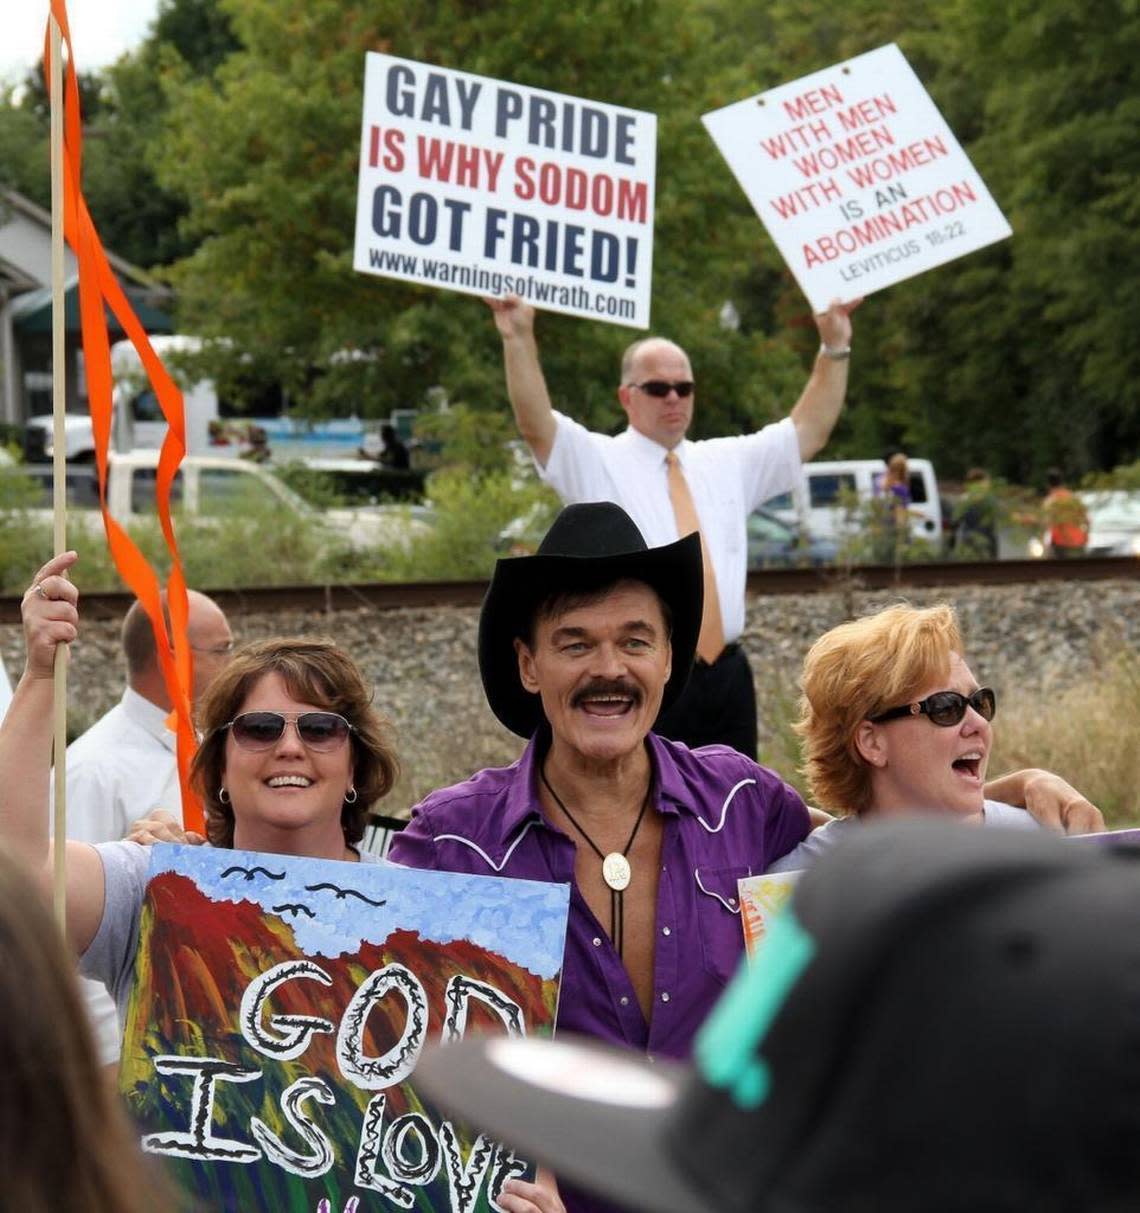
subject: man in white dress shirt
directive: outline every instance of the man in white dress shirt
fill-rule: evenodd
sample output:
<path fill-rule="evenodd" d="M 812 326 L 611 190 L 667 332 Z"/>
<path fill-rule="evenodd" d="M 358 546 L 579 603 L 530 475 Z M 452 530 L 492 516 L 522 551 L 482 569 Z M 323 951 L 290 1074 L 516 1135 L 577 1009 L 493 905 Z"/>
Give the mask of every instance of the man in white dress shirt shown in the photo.
<path fill-rule="evenodd" d="M 746 517 L 763 501 L 797 486 L 802 465 L 826 445 L 845 399 L 852 328 L 849 313 L 858 304 L 835 304 L 815 318 L 822 342 L 807 384 L 788 417 L 751 434 L 700 441 L 687 440 L 695 398 L 693 372 L 683 348 L 656 336 L 634 343 L 624 354 L 618 397 L 630 426 L 616 438 L 593 432 L 552 408 L 534 337 L 534 309 L 514 296 L 488 301 L 503 343 L 508 392 L 520 434 L 530 447 L 541 475 L 567 504 L 600 500 L 616 501 L 632 518 L 650 546 L 666 545 L 698 527 L 706 553 L 705 611 L 698 657 L 687 690 L 656 724 L 655 731 L 693 746 L 724 742 L 755 759 L 757 747 L 756 708 L 751 668 L 738 642 L 744 628 L 747 563 Z"/>
<path fill-rule="evenodd" d="M 181 800 L 177 775 L 175 734 L 166 725 L 172 706 L 163 680 L 150 619 L 136 601 L 128 611 L 122 627 L 122 645 L 127 667 L 127 685 L 121 700 L 66 749 L 67 837 L 92 844 L 121 839 L 135 820 L 160 807 L 181 818 Z M 193 656 L 193 697 L 196 702 L 232 652 L 234 641 L 226 616 L 208 596 L 189 590 L 188 636 Z M 83 984 L 102 1062 L 111 1064 L 119 1057 L 120 1029 L 114 1004 L 101 983 L 85 980 Z"/>

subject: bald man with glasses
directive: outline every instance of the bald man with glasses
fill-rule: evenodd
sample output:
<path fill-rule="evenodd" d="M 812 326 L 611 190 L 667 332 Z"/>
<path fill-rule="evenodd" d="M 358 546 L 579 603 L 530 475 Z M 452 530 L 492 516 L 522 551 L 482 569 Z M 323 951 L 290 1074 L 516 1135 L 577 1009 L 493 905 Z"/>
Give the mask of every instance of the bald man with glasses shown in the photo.
<path fill-rule="evenodd" d="M 824 447 L 838 418 L 846 393 L 852 331 L 850 313 L 858 303 L 835 304 L 815 318 L 822 344 L 804 390 L 788 417 L 751 434 L 699 441 L 687 439 L 697 392 L 693 372 L 684 349 L 657 336 L 635 342 L 623 355 L 618 398 L 629 419 L 628 429 L 615 437 L 593 432 L 551 406 L 534 333 L 534 309 L 513 295 L 487 300 L 503 343 L 507 388 L 520 435 L 530 447 L 540 474 L 566 504 L 604 500 L 618 503 L 632 518 L 650 546 L 663 546 L 697 529 L 704 552 L 705 603 L 697 658 L 687 690 L 656 723 L 655 732 L 690 745 L 727 744 L 755 759 L 757 752 L 756 704 L 752 672 L 739 640 L 744 629 L 747 564 L 747 517 L 760 503 L 797 487 L 802 465 Z"/>

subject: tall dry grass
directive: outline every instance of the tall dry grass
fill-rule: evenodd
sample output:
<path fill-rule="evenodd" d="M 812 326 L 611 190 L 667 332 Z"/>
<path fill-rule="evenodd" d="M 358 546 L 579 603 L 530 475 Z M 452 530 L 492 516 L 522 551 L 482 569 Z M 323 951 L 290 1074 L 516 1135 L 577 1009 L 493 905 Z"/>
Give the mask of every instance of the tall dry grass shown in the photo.
<path fill-rule="evenodd" d="M 1080 789 L 1104 814 L 1110 827 L 1140 826 L 1140 653 L 1103 639 L 1098 662 L 1079 683 L 1065 687 L 1052 686 L 1047 676 L 1039 687 L 1020 686 L 1007 689 L 1001 700 L 990 769 L 995 772 L 1031 765 L 1052 770 Z"/>

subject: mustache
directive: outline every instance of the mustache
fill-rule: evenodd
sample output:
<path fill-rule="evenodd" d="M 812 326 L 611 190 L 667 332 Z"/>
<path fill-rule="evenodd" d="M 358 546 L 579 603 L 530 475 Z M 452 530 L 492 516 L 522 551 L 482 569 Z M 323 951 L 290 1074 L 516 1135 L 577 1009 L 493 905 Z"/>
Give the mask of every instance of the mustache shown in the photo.
<path fill-rule="evenodd" d="M 635 705 L 640 703 L 642 698 L 641 689 L 631 682 L 623 679 L 594 679 L 576 692 L 572 698 L 571 703 L 573 707 L 578 707 L 584 699 L 601 695 L 623 696 L 631 699 Z"/>

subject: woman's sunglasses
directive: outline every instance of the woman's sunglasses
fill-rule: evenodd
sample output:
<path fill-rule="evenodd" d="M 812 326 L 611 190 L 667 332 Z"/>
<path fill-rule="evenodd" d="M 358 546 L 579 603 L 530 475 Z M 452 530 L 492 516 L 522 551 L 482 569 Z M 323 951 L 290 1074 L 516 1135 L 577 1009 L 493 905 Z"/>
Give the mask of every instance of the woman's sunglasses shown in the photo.
<path fill-rule="evenodd" d="M 324 711 L 313 711 L 289 715 L 268 711 L 242 713 L 221 728 L 230 730 L 236 744 L 244 749 L 256 751 L 270 748 L 281 739 L 287 724 L 293 724 L 302 743 L 314 751 L 331 751 L 340 747 L 355 728 L 342 715 Z"/>
<path fill-rule="evenodd" d="M 868 718 L 874 724 L 894 719 L 925 714 L 936 726 L 949 727 L 959 724 L 964 717 L 967 707 L 972 707 L 985 721 L 992 721 L 996 711 L 996 698 L 994 690 L 983 686 L 968 696 L 952 691 L 937 692 L 923 700 L 887 710 Z"/>

